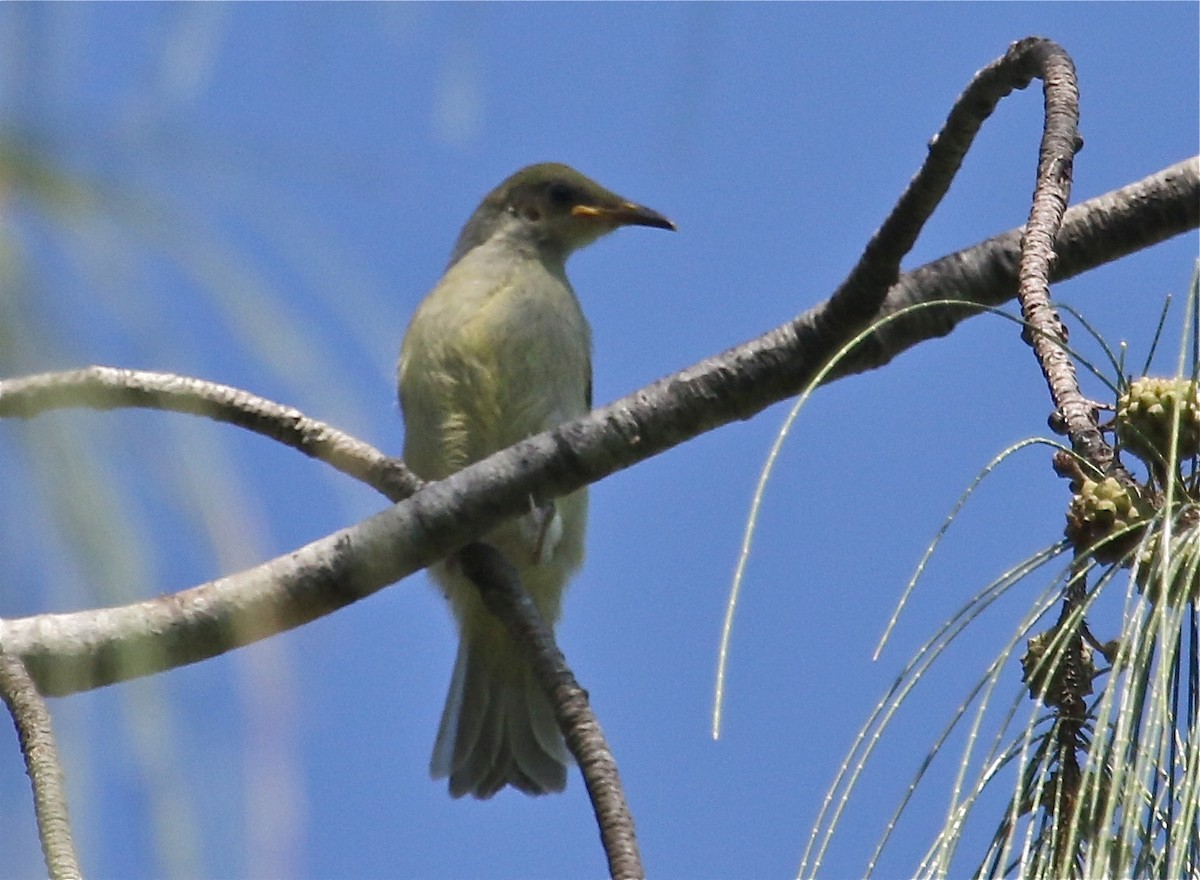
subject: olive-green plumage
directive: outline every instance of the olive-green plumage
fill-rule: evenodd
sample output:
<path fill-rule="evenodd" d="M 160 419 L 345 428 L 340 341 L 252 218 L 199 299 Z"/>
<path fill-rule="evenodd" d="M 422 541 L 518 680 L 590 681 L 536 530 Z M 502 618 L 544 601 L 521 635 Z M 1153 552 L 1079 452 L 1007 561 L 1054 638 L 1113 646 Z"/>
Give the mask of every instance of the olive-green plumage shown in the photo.
<path fill-rule="evenodd" d="M 445 274 L 414 315 L 402 345 L 398 367 L 399 394 L 406 427 L 405 461 L 422 479 L 437 480 L 514 443 L 586 413 L 591 407 L 590 330 L 565 273 L 565 260 L 575 250 L 624 224 L 674 228 L 664 216 L 617 196 L 565 165 L 546 163 L 519 170 L 486 196 L 461 232 Z M 549 703 L 504 628 L 482 605 L 475 588 L 445 561 L 430 570 L 452 606 L 460 631 L 459 651 L 430 766 L 434 778 L 449 777 L 450 794 L 488 798 L 508 784 L 532 795 L 564 788 L 568 756 Z M 493 530 L 486 538 L 516 566 L 522 581 L 548 622 L 557 621 L 567 581 L 582 562 L 587 506 L 586 489 L 538 508 Z"/>

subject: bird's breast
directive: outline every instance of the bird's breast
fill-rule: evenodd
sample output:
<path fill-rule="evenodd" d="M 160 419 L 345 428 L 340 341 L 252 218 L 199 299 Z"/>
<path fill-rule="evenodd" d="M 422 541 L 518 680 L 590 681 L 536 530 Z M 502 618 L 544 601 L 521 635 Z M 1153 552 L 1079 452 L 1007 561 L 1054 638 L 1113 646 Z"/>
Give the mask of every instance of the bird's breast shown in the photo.
<path fill-rule="evenodd" d="M 425 478 L 438 478 L 531 435 L 556 426 L 587 411 L 590 379 L 590 332 L 578 302 L 564 275 L 533 260 L 497 260 L 487 253 L 470 254 L 455 264 L 418 310 L 407 334 L 400 362 L 400 389 L 406 424 L 406 454 L 412 467 Z"/>

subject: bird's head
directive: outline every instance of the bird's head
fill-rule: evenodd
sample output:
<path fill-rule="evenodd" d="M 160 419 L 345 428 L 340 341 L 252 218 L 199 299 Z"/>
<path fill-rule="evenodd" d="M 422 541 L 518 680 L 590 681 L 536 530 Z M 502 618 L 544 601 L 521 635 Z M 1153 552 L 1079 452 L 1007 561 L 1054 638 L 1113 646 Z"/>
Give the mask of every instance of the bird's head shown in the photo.
<path fill-rule="evenodd" d="M 462 231 L 451 262 L 455 261 L 469 250 L 500 233 L 520 243 L 533 246 L 546 255 L 564 259 L 573 251 L 622 226 L 637 225 L 674 230 L 676 226 L 661 214 L 613 193 L 567 165 L 556 163 L 543 163 L 529 166 L 511 175 L 485 197 Z"/>

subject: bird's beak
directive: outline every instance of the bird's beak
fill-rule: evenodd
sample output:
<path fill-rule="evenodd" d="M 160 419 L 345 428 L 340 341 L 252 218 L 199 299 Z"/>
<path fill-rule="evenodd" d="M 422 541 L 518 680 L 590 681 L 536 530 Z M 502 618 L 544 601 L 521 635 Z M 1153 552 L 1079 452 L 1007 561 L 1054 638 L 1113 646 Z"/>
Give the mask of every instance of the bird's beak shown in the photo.
<path fill-rule="evenodd" d="M 609 223 L 615 226 L 628 225 L 638 225 L 672 230 L 676 230 L 675 224 L 669 219 L 655 211 L 635 203 L 625 201 L 608 204 L 581 204 L 574 206 L 571 210 L 572 215 Z"/>

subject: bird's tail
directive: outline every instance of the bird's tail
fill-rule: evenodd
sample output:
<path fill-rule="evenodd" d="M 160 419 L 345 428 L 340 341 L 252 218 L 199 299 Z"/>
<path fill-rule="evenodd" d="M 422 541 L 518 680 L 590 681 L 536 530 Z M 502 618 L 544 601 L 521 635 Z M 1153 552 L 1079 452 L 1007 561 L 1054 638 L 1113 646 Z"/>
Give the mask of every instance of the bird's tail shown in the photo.
<path fill-rule="evenodd" d="M 564 789 L 569 758 L 549 701 L 506 632 L 474 632 L 464 629 L 430 764 L 432 778 L 449 777 L 449 793 L 455 798 L 468 794 L 480 799 L 489 798 L 508 784 L 532 796 Z"/>

